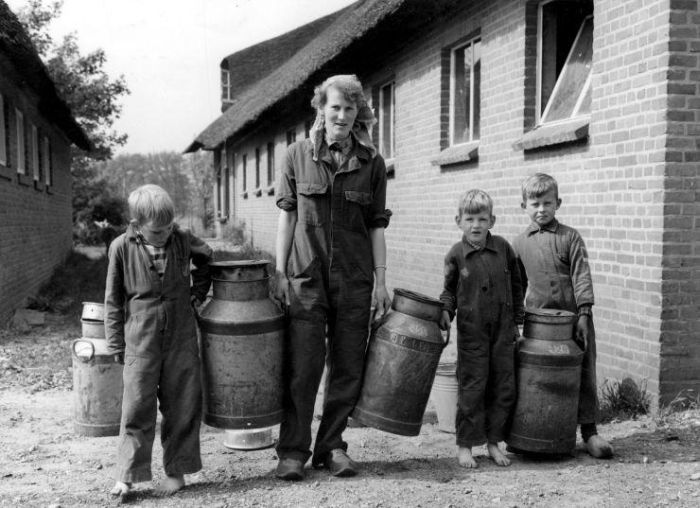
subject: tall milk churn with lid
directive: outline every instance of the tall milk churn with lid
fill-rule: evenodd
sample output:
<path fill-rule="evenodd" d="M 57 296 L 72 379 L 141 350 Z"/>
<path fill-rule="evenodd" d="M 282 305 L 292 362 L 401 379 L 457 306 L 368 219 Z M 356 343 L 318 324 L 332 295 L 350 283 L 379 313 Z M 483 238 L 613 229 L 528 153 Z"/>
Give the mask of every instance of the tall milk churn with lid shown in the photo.
<path fill-rule="evenodd" d="M 517 400 L 510 432 L 507 442 L 509 449 L 515 452 L 527 452 L 541 454 L 563 455 L 572 453 L 575 448 L 579 392 L 582 364 L 584 353 L 573 340 L 574 328 L 578 317 L 571 312 L 555 309 L 536 309 L 526 308 L 523 338 L 519 343 L 516 365 Z"/>
<path fill-rule="evenodd" d="M 282 418 L 283 380 L 282 376 L 284 329 L 284 314 L 269 296 L 268 260 L 242 260 L 238 261 L 222 261 L 210 263 L 213 285 L 213 296 L 200 310 L 198 317 L 201 333 L 201 347 L 203 367 L 204 421 L 207 425 L 225 429 L 243 429 L 268 427 L 279 423 Z"/>
<path fill-rule="evenodd" d="M 113 355 L 108 354 L 103 322 L 104 308 L 102 303 L 84 302 L 81 320 L 82 330 L 82 337 L 73 341 L 71 346 L 73 373 L 73 404 L 74 426 L 76 434 L 95 437 L 102 436 L 114 436 L 119 434 L 123 393 L 123 365 L 115 362 Z"/>
<path fill-rule="evenodd" d="M 419 434 L 441 353 L 446 344 L 438 325 L 442 310 L 442 302 L 405 289 L 395 289 L 392 304 L 392 312 L 388 313 L 381 324 L 372 331 L 369 343 L 361 392 L 352 414 L 354 419 L 365 425 L 400 435 L 414 436 Z"/>

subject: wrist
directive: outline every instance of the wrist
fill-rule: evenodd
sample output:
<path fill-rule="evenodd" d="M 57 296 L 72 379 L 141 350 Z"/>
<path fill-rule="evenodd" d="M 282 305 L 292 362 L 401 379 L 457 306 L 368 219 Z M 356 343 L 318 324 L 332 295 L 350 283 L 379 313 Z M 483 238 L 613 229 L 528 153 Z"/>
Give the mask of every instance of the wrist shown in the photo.
<path fill-rule="evenodd" d="M 583 316 L 592 317 L 592 309 L 590 305 L 583 305 L 578 308 L 578 316 L 579 318 Z"/>

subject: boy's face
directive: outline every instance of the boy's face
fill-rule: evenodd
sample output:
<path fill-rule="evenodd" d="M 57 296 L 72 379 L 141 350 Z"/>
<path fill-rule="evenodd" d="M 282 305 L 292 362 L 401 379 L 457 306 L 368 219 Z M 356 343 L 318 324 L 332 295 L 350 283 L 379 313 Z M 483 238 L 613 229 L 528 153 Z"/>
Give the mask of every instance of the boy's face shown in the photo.
<path fill-rule="evenodd" d="M 491 215 L 488 211 L 483 211 L 475 214 L 463 213 L 454 217 L 458 226 L 463 232 L 466 238 L 473 243 L 481 244 L 485 243 L 488 231 L 492 228 L 495 222 L 495 216 Z"/>
<path fill-rule="evenodd" d="M 158 226 L 153 223 L 153 221 L 150 221 L 140 226 L 140 230 L 147 242 L 156 247 L 164 247 L 173 229 L 173 223 L 163 226 Z"/>
<path fill-rule="evenodd" d="M 561 204 L 561 199 L 557 197 L 556 193 L 552 190 L 538 197 L 528 198 L 525 202 L 521 203 L 521 207 L 525 210 L 531 220 L 540 226 L 545 226 L 554 220 L 556 212 Z"/>

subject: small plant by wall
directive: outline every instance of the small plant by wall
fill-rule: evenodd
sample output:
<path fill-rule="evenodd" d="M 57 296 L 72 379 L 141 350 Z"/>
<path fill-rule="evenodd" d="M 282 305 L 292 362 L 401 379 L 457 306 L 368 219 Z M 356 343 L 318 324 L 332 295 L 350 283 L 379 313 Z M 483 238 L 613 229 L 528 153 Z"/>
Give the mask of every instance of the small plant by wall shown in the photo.
<path fill-rule="evenodd" d="M 633 379 L 628 377 L 620 381 L 614 381 L 606 380 L 601 389 L 600 412 L 600 422 L 609 422 L 613 420 L 621 420 L 632 419 L 648 413 L 650 406 L 651 398 L 646 389 L 646 380 L 641 380 L 638 385 Z"/>

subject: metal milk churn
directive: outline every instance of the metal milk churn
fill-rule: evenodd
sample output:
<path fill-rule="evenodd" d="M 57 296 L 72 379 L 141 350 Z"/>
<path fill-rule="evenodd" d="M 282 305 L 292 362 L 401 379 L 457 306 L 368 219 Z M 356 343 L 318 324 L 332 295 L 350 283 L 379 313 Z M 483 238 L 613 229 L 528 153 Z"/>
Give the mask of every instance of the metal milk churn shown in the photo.
<path fill-rule="evenodd" d="M 213 285 L 213 297 L 203 306 L 198 315 L 201 332 L 201 345 L 203 368 L 204 422 L 210 426 L 226 429 L 243 429 L 268 427 L 279 423 L 283 416 L 283 380 L 282 376 L 284 325 L 284 314 L 269 296 L 268 260 L 243 260 L 239 261 L 223 261 L 210 263 Z"/>
<path fill-rule="evenodd" d="M 442 350 L 446 344 L 438 325 L 442 310 L 442 302 L 405 289 L 395 289 L 392 304 L 392 312 L 388 313 L 381 324 L 372 331 L 369 343 L 361 392 L 351 417 L 368 426 L 400 435 L 413 436 L 419 434 L 423 417 Z"/>
<path fill-rule="evenodd" d="M 519 343 L 516 363 L 517 399 L 511 430 L 507 442 L 509 448 L 516 452 L 527 452 L 541 454 L 563 455 L 572 453 L 575 448 L 579 391 L 582 365 L 584 353 L 574 341 L 573 336 L 577 316 L 571 312 L 555 309 L 529 309 L 525 311 L 523 338 Z"/>
<path fill-rule="evenodd" d="M 87 436 L 114 436 L 119 434 L 123 391 L 123 365 L 115 362 L 113 355 L 107 353 L 107 343 L 105 339 L 103 318 L 104 310 L 103 303 L 84 302 L 81 321 L 82 327 L 82 337 L 73 341 L 71 346 L 73 371 L 73 405 L 75 434 Z"/>

